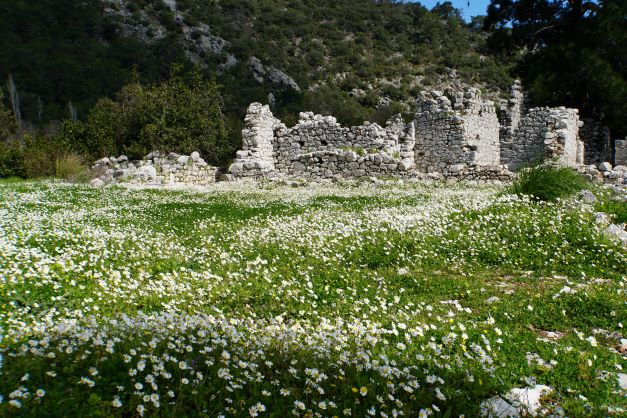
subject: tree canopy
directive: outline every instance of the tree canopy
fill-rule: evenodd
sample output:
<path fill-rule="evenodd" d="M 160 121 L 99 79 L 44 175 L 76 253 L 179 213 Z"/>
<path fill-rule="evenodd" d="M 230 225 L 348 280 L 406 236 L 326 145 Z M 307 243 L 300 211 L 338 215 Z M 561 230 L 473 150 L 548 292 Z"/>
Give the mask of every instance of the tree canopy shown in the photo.
<path fill-rule="evenodd" d="M 517 71 L 527 86 L 533 104 L 566 105 L 580 109 L 582 116 L 600 119 L 609 125 L 615 138 L 627 134 L 625 119 L 627 111 L 627 0 L 601 0 L 597 2 L 580 0 L 493 0 L 488 9 L 488 15 L 483 28 L 491 32 L 489 44 L 495 52 L 518 60 Z"/>

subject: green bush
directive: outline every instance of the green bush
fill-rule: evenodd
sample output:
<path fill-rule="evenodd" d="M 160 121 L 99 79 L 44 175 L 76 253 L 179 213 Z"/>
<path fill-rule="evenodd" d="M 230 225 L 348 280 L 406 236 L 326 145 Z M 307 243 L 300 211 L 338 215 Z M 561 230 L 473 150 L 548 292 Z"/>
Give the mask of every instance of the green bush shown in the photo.
<path fill-rule="evenodd" d="M 0 142 L 0 178 L 8 178 L 15 177 L 26 178 L 26 169 L 24 163 L 24 158 L 23 151 L 17 143 L 6 143 Z"/>
<path fill-rule="evenodd" d="M 102 99 L 91 110 L 85 122 L 72 121 L 65 123 L 60 140 L 70 149 L 76 149 L 95 159 L 103 156 L 125 154 L 132 158 L 140 158 L 154 150 L 169 152 L 190 153 L 197 150 L 212 164 L 222 164 L 234 153 L 234 148 L 229 141 L 225 119 L 222 110 L 223 104 L 218 85 L 213 81 L 204 81 L 198 71 L 193 72 L 187 79 L 180 74 L 180 68 L 176 67 L 172 71 L 169 80 L 157 85 L 146 87 L 136 81 L 124 87 L 117 95 L 116 101 Z"/>
<path fill-rule="evenodd" d="M 539 163 L 530 167 L 521 169 L 518 174 L 511 187 L 511 192 L 521 195 L 529 195 L 543 201 L 553 201 L 559 198 L 567 197 L 588 187 L 589 183 L 586 179 L 571 168 L 558 166 L 544 163 Z"/>

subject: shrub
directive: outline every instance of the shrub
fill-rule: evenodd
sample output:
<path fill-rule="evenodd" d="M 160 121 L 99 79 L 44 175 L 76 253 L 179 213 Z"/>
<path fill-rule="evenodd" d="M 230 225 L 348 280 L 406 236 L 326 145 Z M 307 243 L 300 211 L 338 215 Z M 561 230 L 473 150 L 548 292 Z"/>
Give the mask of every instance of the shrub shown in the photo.
<path fill-rule="evenodd" d="M 0 178 L 18 177 L 22 178 L 26 177 L 26 169 L 25 169 L 23 152 L 22 148 L 16 143 L 6 143 L 0 142 Z"/>
<path fill-rule="evenodd" d="M 109 99 L 100 100 L 90 112 L 85 122 L 66 122 L 60 140 L 70 149 L 80 150 L 92 158 L 98 158 L 103 156 L 125 154 L 132 158 L 140 158 L 152 151 L 190 153 L 197 150 L 212 164 L 223 164 L 235 150 L 229 141 L 225 119 L 222 111 L 223 105 L 218 86 L 214 81 L 204 81 L 198 71 L 193 72 L 190 77 L 184 78 L 180 72 L 180 68 L 174 67 L 171 73 L 170 79 L 158 85 L 146 87 L 136 81 L 124 87 L 117 95 L 116 102 Z"/>
<path fill-rule="evenodd" d="M 544 163 L 539 163 L 530 167 L 521 169 L 518 174 L 511 187 L 511 192 L 521 195 L 529 195 L 543 201 L 551 201 L 570 196 L 577 192 L 587 188 L 589 184 L 586 179 L 571 168 L 558 166 Z"/>

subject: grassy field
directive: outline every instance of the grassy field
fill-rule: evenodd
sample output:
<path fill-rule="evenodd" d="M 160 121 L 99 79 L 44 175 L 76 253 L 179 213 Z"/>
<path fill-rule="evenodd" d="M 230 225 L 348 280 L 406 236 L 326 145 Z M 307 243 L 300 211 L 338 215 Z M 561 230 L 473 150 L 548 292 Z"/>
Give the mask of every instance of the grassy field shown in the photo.
<path fill-rule="evenodd" d="M 543 400 L 542 416 L 624 416 L 627 404 L 617 378 L 627 364 L 620 351 L 626 322 L 625 295 L 626 251 L 602 235 L 593 222 L 593 208 L 571 200 L 542 204 L 507 194 L 497 187 L 417 185 L 314 185 L 301 188 L 220 183 L 207 192 L 103 189 L 49 182 L 3 182 L 0 191 L 0 416 L 275 416 L 406 416 L 478 416 L 481 402 L 516 387 L 545 384 L 556 390 Z"/>

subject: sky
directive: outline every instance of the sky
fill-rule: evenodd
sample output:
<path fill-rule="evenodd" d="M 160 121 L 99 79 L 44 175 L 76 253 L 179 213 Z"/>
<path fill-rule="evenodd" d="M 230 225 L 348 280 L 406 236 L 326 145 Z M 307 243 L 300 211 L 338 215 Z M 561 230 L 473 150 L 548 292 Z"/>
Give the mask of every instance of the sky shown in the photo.
<path fill-rule="evenodd" d="M 488 6 L 490 2 L 489 0 L 449 0 L 455 8 L 461 9 L 464 19 L 468 21 L 472 16 L 481 15 L 485 15 Z M 434 6 L 439 2 L 442 3 L 447 0 L 419 0 L 415 1 L 420 3 L 427 8 L 430 9 Z M 470 6 L 467 4 L 470 3 Z"/>

